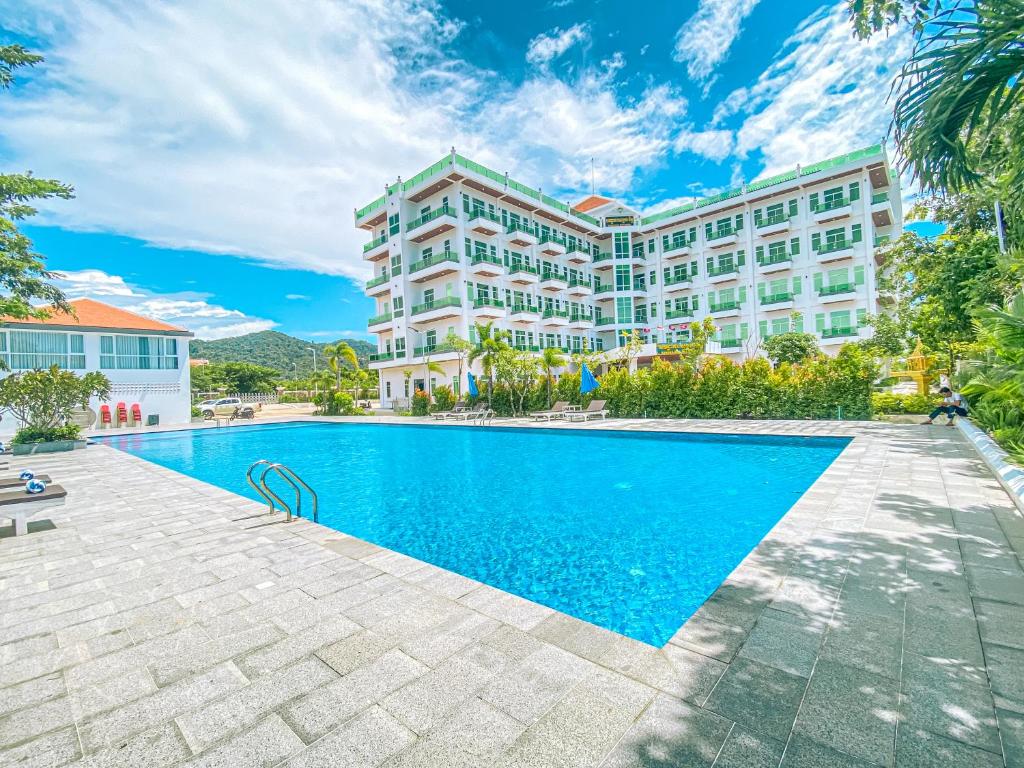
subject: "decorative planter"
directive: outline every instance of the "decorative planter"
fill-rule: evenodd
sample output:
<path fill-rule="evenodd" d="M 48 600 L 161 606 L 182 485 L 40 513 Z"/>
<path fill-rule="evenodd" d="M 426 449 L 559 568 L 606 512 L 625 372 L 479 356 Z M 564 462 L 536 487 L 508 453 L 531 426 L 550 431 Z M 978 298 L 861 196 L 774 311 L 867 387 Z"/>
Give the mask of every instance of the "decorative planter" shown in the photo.
<path fill-rule="evenodd" d="M 57 441 L 34 443 L 18 443 L 12 444 L 12 452 L 14 456 L 70 451 L 75 448 L 76 440 L 61 440 Z"/>
<path fill-rule="evenodd" d="M 84 449 L 87 445 L 87 439 L 79 439 L 74 441 L 74 450 Z"/>

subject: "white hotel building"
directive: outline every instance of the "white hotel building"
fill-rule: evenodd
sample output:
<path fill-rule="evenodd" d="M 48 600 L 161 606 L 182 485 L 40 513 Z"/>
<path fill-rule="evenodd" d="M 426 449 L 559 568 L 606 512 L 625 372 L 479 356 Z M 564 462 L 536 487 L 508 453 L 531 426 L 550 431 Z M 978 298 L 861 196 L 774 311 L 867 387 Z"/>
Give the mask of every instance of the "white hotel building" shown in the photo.
<path fill-rule="evenodd" d="M 372 234 L 362 253 L 376 273 L 364 290 L 378 305 L 367 326 L 379 339 L 370 366 L 379 370 L 382 404 L 408 398 L 407 385 L 431 387 L 445 382 L 464 393 L 466 369 L 459 382 L 456 355 L 445 349 L 444 340 L 451 332 L 475 342 L 475 323 L 491 321 L 510 332 L 513 346 L 535 352 L 552 345 L 567 351 L 612 350 L 635 329 L 646 342 L 639 363 L 689 339 L 688 324 L 710 315 L 718 330 L 711 350 L 739 360 L 759 353 L 762 339 L 792 330 L 814 333 L 825 352 L 835 352 L 841 344 L 871 335 L 868 318 L 881 311 L 876 283 L 875 246 L 900 235 L 902 218 L 898 177 L 890 168 L 884 149 L 877 145 L 645 217 L 614 200 L 593 196 L 572 207 L 454 153 L 413 177 L 387 186 L 385 195 L 355 212 L 355 225 Z M 441 364 L 445 374 L 427 373 L 427 362 Z"/>

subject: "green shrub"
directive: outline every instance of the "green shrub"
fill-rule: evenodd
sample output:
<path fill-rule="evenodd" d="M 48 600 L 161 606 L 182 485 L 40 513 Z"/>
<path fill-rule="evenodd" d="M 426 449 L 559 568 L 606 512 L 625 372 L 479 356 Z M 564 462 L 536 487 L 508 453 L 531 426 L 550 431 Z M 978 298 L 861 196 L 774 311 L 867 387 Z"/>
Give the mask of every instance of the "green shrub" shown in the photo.
<path fill-rule="evenodd" d="M 81 431 L 78 425 L 68 424 L 60 427 L 42 428 L 25 427 L 18 430 L 11 443 L 22 444 L 30 444 L 48 442 L 74 440 L 78 439 Z"/>
<path fill-rule="evenodd" d="M 432 410 L 439 412 L 444 412 L 451 411 L 456 401 L 453 391 L 449 385 L 438 385 L 433 391 L 434 405 Z"/>
<path fill-rule="evenodd" d="M 328 390 L 319 393 L 313 398 L 319 415 L 339 416 L 361 415 L 365 412 L 356 406 L 352 396 L 346 392 L 336 392 Z"/>
<path fill-rule="evenodd" d="M 938 397 L 933 395 L 913 393 L 907 394 L 885 393 L 872 393 L 872 404 L 875 414 L 927 414 L 931 412 L 939 401 Z"/>
<path fill-rule="evenodd" d="M 430 397 L 424 390 L 418 389 L 413 394 L 411 406 L 411 412 L 413 416 L 427 416 L 430 405 Z"/>

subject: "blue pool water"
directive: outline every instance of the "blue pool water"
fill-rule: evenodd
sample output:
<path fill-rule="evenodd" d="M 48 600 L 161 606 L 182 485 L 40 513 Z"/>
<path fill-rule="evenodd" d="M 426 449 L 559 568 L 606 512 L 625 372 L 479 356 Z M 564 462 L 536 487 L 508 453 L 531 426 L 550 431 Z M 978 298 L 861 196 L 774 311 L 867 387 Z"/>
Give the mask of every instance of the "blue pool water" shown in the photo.
<path fill-rule="evenodd" d="M 658 647 L 665 643 L 848 444 L 846 439 L 483 428 L 306 423 L 102 438 L 105 443 L 228 490 L 256 498 L 243 479 L 248 465 L 263 457 L 289 465 L 318 491 L 322 524 L 437 565 Z"/>

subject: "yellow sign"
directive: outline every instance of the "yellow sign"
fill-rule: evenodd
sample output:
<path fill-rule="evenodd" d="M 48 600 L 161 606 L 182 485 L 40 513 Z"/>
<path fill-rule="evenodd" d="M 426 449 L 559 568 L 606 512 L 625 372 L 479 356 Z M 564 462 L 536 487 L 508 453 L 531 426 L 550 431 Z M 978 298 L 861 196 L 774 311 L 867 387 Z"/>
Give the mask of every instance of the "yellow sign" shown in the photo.
<path fill-rule="evenodd" d="M 634 224 L 635 220 L 633 216 L 629 215 L 630 216 L 611 216 L 605 217 L 605 226 L 631 226 Z"/>

